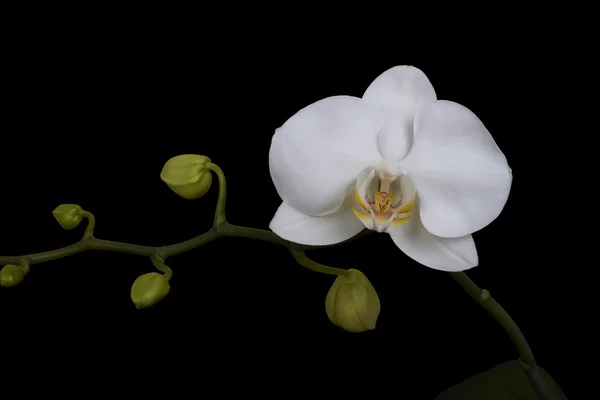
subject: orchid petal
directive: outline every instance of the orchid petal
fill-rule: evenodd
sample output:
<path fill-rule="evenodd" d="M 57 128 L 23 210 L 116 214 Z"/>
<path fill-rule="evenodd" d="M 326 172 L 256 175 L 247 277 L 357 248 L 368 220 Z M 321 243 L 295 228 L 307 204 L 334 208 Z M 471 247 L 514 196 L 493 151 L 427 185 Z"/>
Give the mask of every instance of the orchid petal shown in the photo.
<path fill-rule="evenodd" d="M 445 271 L 463 271 L 474 267 L 478 265 L 478 256 L 474 241 L 471 235 L 454 238 L 444 238 L 433 235 L 424 227 L 417 212 L 406 223 L 390 231 L 390 235 L 395 244 L 408 256 L 419 263 L 433 269 Z"/>
<path fill-rule="evenodd" d="M 337 211 L 341 206 L 349 188 L 355 181 L 358 175 L 367 165 L 376 163 L 381 159 L 377 147 L 377 132 L 381 123 L 360 98 L 348 96 L 335 96 L 321 100 L 306 107 L 287 120 L 275 133 L 272 140 L 269 158 L 270 173 L 278 194 L 289 205 L 306 215 L 321 216 Z"/>
<path fill-rule="evenodd" d="M 378 134 L 378 147 L 382 157 L 392 159 L 399 159 L 404 157 L 410 148 L 412 140 L 414 119 L 420 107 L 437 99 L 435 91 L 427 76 L 418 68 L 411 66 L 395 66 L 382 73 L 372 82 L 363 95 L 363 100 L 368 104 L 384 111 L 388 114 L 388 120 Z"/>
<path fill-rule="evenodd" d="M 269 226 L 271 230 L 283 239 L 296 243 L 307 245 L 327 245 L 339 243 L 351 238 L 364 229 L 364 225 L 356 218 L 352 212 L 350 207 L 346 206 L 335 212 L 326 216 L 318 217 L 309 216 L 302 213 L 285 203 L 282 203 L 278 209 Z"/>
<path fill-rule="evenodd" d="M 443 237 L 458 237 L 467 235 L 482 229 L 499 216 L 507 201 L 512 181 L 512 173 L 505 157 L 484 125 L 473 112 L 461 105 L 450 101 L 437 101 L 423 107 L 415 119 L 415 132 L 413 146 L 407 156 L 400 162 L 400 166 L 408 175 L 414 184 L 420 197 L 420 215 L 424 226 L 432 234 Z"/>

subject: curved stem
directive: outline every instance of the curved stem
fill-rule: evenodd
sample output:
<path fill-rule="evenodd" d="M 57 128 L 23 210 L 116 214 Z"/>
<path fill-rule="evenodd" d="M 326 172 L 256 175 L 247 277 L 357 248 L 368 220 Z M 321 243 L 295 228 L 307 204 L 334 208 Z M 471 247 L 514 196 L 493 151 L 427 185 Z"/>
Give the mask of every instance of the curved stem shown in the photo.
<path fill-rule="evenodd" d="M 210 163 L 205 167 L 210 170 L 216 174 L 219 182 L 219 192 L 215 214 L 213 226 L 217 226 L 222 223 L 226 221 L 225 211 L 226 199 L 226 183 L 225 176 L 223 172 L 220 167 L 212 163 Z"/>
<path fill-rule="evenodd" d="M 164 277 L 168 282 L 170 280 L 173 274 L 173 273 L 172 269 L 165 264 L 163 259 L 160 257 L 153 255 L 151 259 L 155 267 L 160 271 L 164 273 Z"/>
<path fill-rule="evenodd" d="M 188 240 L 178 243 L 170 245 L 160 247 L 156 248 L 156 254 L 165 259 L 169 257 L 189 251 L 208 243 L 214 240 L 219 238 L 219 237 L 215 228 L 212 229 L 200 235 Z"/>
<path fill-rule="evenodd" d="M 530 366 L 535 365 L 535 361 L 532 351 L 518 326 L 510 316 L 491 296 L 488 290 L 479 288 L 464 272 L 454 272 L 450 274 L 473 300 L 479 303 L 505 330 L 518 351 L 520 360 L 524 363 Z"/>
<path fill-rule="evenodd" d="M 24 275 L 25 275 L 30 272 L 30 268 L 29 264 L 30 264 L 28 260 L 24 258 L 21 258 L 20 262 L 18 263 L 17 264 L 22 271 Z"/>
<path fill-rule="evenodd" d="M 93 236 L 93 234 L 96 222 L 95 218 L 92 213 L 84 210 L 81 215 L 82 217 L 87 219 L 88 223 L 86 228 L 84 232 L 83 239 Z"/>
<path fill-rule="evenodd" d="M 347 271 L 343 269 L 335 268 L 323 265 L 315 262 L 311 260 L 306 256 L 304 251 L 295 249 L 294 247 L 290 246 L 289 250 L 297 262 L 302 266 L 310 270 L 326 274 L 335 275 L 343 275 L 347 273 Z"/>

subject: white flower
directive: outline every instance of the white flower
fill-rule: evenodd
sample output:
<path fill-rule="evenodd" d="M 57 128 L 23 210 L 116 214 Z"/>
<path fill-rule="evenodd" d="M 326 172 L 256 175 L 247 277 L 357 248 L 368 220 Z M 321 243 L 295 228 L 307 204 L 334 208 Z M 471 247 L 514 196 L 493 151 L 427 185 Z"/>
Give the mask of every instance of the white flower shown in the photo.
<path fill-rule="evenodd" d="M 407 255 L 425 266 L 446 271 L 462 271 L 478 265 L 478 254 L 471 234 L 487 226 L 500 214 L 506 203 L 512 183 L 512 173 L 505 157 L 484 125 L 470 110 L 454 102 L 439 100 L 429 80 L 421 70 L 411 66 L 397 66 L 386 71 L 374 80 L 361 98 L 349 96 L 334 96 L 316 102 L 299 111 L 275 131 L 272 141 L 269 158 L 271 176 L 277 191 L 283 201 L 270 224 L 271 230 L 284 239 L 301 244 L 324 245 L 339 243 L 352 237 L 365 228 L 389 234 L 396 245 Z"/>

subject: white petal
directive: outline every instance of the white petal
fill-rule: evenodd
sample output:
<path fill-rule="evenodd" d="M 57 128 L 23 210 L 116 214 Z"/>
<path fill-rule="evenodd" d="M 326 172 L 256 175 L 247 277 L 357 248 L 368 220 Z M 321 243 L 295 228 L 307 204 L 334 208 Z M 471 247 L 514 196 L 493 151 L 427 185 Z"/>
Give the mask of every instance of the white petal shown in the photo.
<path fill-rule="evenodd" d="M 389 69 L 377 77 L 365 91 L 363 98 L 368 104 L 386 111 L 389 116 L 389 119 L 379 133 L 378 142 L 379 151 L 384 158 L 399 159 L 404 157 L 410 148 L 412 140 L 414 118 L 420 107 L 437 99 L 435 91 L 427 76 L 418 68 L 411 66 L 396 66 Z"/>
<path fill-rule="evenodd" d="M 284 239 L 296 243 L 308 245 L 327 245 L 339 243 L 351 238 L 364 229 L 363 225 L 354 215 L 350 207 L 346 205 L 335 213 L 320 217 L 315 217 L 306 215 L 296 210 L 285 203 L 282 203 L 276 213 L 269 226 L 272 231 Z"/>
<path fill-rule="evenodd" d="M 420 213 L 425 228 L 435 235 L 445 237 L 458 237 L 468 235 L 481 229 L 496 219 L 506 204 L 512 183 L 512 172 L 505 157 L 484 125 L 475 114 L 462 105 L 447 101 L 437 101 L 422 107 L 415 121 L 415 132 L 413 146 L 406 158 L 401 161 L 400 166 L 406 171 L 416 187 L 421 206 Z"/>
<path fill-rule="evenodd" d="M 444 238 L 435 236 L 428 232 L 423 225 L 419 217 L 419 213 L 415 212 L 410 220 L 403 225 L 391 230 L 390 235 L 395 244 L 408 256 L 421 264 L 437 270 L 448 271 L 463 271 L 474 267 L 478 265 L 478 256 L 474 241 L 471 235 L 454 238 Z"/>
<path fill-rule="evenodd" d="M 431 83 L 423 71 L 415 67 L 403 65 L 390 68 L 377 77 L 371 84 L 364 93 L 363 98 L 367 103 L 398 113 L 407 113 L 414 116 L 419 108 L 423 105 L 437 99 L 435 91 Z"/>
<path fill-rule="evenodd" d="M 340 208 L 350 185 L 354 183 L 359 173 L 368 165 L 378 163 L 381 157 L 377 149 L 377 132 L 381 123 L 360 98 L 345 96 L 335 96 L 318 101 L 301 110 L 285 122 L 275 133 L 272 140 L 269 158 L 270 173 L 279 196 L 292 207 L 308 215 L 321 216 L 334 212 Z"/>

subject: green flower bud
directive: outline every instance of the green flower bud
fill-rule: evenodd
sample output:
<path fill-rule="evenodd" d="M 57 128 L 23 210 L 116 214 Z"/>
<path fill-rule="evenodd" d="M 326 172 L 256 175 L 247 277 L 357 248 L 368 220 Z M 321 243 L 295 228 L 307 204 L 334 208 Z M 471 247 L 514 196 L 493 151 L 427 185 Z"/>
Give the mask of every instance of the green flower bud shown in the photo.
<path fill-rule="evenodd" d="M 199 198 L 205 195 L 211 187 L 212 181 L 212 175 L 210 170 L 206 169 L 206 165 L 212 161 L 206 156 L 191 154 L 184 154 L 169 159 L 165 164 L 161 172 L 161 178 L 175 193 L 184 198 L 190 200 Z"/>
<path fill-rule="evenodd" d="M 354 269 L 349 269 L 346 274 L 337 277 L 327 295 L 326 300 L 326 309 L 327 315 L 331 322 L 349 332 L 363 332 L 369 330 L 375 329 L 377 319 L 380 312 L 380 301 L 374 288 L 368 279 L 361 271 Z"/>
<path fill-rule="evenodd" d="M 8 264 L 3 267 L 0 271 L 0 286 L 5 287 L 13 287 L 17 285 L 23 281 L 25 273 L 18 265 Z"/>
<path fill-rule="evenodd" d="M 170 292 L 170 285 L 167 279 L 163 275 L 156 272 L 151 272 L 138 277 L 132 286 L 131 291 L 131 298 L 137 309 L 147 308 L 152 306 L 164 298 Z"/>
<path fill-rule="evenodd" d="M 82 215 L 83 209 L 79 205 L 73 204 L 60 204 L 53 212 L 53 214 L 58 223 L 66 230 L 71 230 L 77 227 L 81 223 L 82 219 Z"/>

